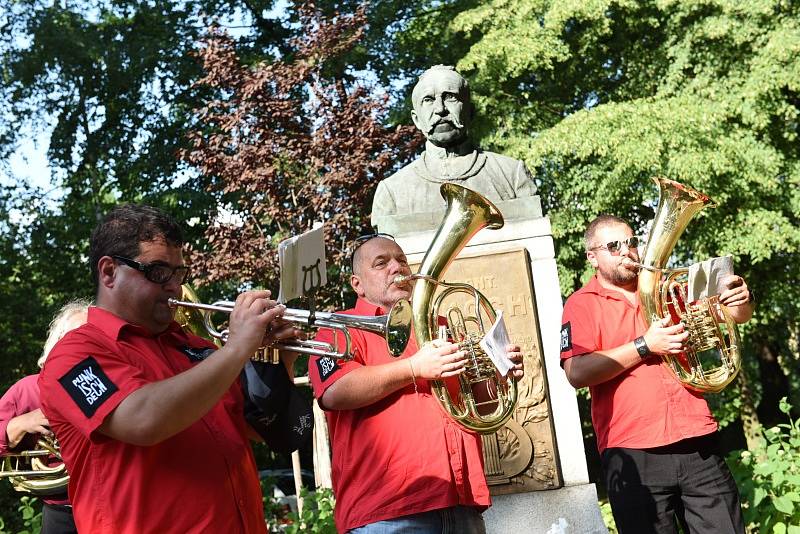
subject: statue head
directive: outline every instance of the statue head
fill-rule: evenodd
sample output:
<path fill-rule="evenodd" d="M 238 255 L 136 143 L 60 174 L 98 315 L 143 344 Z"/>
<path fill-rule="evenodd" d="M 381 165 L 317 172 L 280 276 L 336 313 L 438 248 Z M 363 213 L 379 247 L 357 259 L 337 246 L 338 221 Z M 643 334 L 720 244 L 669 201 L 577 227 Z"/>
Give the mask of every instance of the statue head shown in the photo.
<path fill-rule="evenodd" d="M 437 65 L 422 73 L 412 92 L 412 118 L 417 128 L 421 130 L 427 139 L 436 146 L 445 147 L 454 147 L 464 142 L 467 137 L 468 129 L 473 113 L 467 81 L 452 66 Z"/>

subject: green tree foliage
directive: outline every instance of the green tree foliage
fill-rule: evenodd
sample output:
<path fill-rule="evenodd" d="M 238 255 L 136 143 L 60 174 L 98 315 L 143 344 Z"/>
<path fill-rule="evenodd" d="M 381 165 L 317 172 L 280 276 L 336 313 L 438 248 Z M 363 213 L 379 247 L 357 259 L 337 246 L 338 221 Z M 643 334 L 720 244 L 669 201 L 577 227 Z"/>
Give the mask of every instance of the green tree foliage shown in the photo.
<path fill-rule="evenodd" d="M 767 390 L 786 379 L 795 405 L 800 406 L 798 372 L 800 319 L 798 247 L 800 243 L 800 164 L 797 139 L 800 86 L 800 7 L 786 1 L 680 0 L 637 1 L 629 0 L 492 0 L 460 12 L 443 24 L 409 25 L 407 41 L 435 42 L 450 35 L 457 47 L 469 47 L 456 66 L 470 77 L 481 122 L 481 144 L 524 160 L 534 169 L 545 209 L 553 223 L 562 293 L 568 295 L 586 280 L 590 272 L 582 251 L 581 234 L 589 220 L 603 211 L 626 217 L 641 231 L 652 216 L 657 193 L 649 177 L 662 174 L 709 194 L 720 206 L 697 217 L 675 249 L 675 264 L 733 253 L 737 271 L 745 277 L 760 299 L 754 320 L 744 328 L 746 375 L 739 385 L 722 395 L 720 415 L 724 422 L 736 418 L 741 408 L 752 430 L 764 371 Z M 777 359 L 784 375 L 765 372 Z"/>
<path fill-rule="evenodd" d="M 760 431 L 756 446 L 747 451 L 737 451 L 729 456 L 728 461 L 742 497 L 744 518 L 749 532 L 800 533 L 800 420 L 791 421 Z M 791 409 L 784 397 L 779 404 L 780 411 L 788 415 Z"/>

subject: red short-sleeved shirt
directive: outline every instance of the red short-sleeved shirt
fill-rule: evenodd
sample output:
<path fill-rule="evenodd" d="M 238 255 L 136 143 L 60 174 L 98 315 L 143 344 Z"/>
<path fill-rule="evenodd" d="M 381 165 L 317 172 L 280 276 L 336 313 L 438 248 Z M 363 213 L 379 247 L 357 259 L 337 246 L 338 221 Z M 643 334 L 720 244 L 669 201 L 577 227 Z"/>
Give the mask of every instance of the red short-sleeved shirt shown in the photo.
<path fill-rule="evenodd" d="M 608 447 L 647 448 L 671 444 L 686 438 L 704 435 L 716 431 L 717 425 L 702 395 L 688 391 L 662 363 L 661 357 L 651 357 L 604 383 L 590 387 L 592 418 L 600 453 Z M 622 293 L 602 287 L 595 276 L 587 284 L 567 299 L 564 307 L 561 335 L 561 360 L 597 351 L 611 349 L 630 342 L 647 331 L 638 296 L 635 307 Z"/>
<path fill-rule="evenodd" d="M 163 333 L 155 336 L 103 309 L 90 307 L 87 324 L 67 334 L 53 349 L 39 378 L 43 409 L 59 441 L 70 476 L 69 491 L 78 532 L 120 534 L 176 532 L 266 533 L 258 474 L 248 439 L 243 414 L 243 399 L 237 381 L 206 415 L 183 431 L 153 446 L 137 446 L 114 440 L 96 431 L 103 421 L 129 394 L 147 384 L 167 379 L 189 369 L 201 359 L 200 354 L 214 346 L 202 338 L 184 333 L 175 322 Z"/>
<path fill-rule="evenodd" d="M 332 447 L 332 478 L 336 500 L 335 519 L 338 530 L 343 532 L 372 522 L 458 505 L 486 507 L 491 503 L 483 469 L 480 435 L 465 430 L 446 416 L 433 396 L 428 380 L 417 379 L 417 394 L 411 384 L 371 405 L 360 409 L 327 411 L 327 417 Z M 312 358 L 309 364 L 309 376 L 317 397 L 344 375 L 364 365 L 378 365 L 396 361 L 389 354 L 382 336 L 350 329 L 355 356 L 352 361 Z M 342 313 L 373 316 L 385 313 L 379 308 L 359 298 L 354 308 Z M 418 351 L 413 339 L 401 358 L 406 358 Z M 318 340 L 329 341 L 333 338 L 332 332 L 323 330 L 318 336 Z"/>

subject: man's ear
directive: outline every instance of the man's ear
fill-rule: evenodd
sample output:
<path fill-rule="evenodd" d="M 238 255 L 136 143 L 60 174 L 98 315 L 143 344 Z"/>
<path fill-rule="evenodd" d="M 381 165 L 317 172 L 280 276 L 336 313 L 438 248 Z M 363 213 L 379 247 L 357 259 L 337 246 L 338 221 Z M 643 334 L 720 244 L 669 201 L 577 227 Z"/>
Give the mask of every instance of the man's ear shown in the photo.
<path fill-rule="evenodd" d="M 594 268 L 598 268 L 598 262 L 595 251 L 587 251 L 586 254 L 587 259 Z"/>
<path fill-rule="evenodd" d="M 350 278 L 350 284 L 357 296 L 363 298 L 365 294 L 361 281 L 359 276 L 353 273 Z"/>
<path fill-rule="evenodd" d="M 420 124 L 418 115 L 416 111 L 412 109 L 411 114 L 412 120 L 416 128 L 424 133 L 425 133 L 424 129 L 423 128 Z"/>
<path fill-rule="evenodd" d="M 98 282 L 100 286 L 113 287 L 116 277 L 117 263 L 109 256 L 102 256 L 98 262 Z"/>

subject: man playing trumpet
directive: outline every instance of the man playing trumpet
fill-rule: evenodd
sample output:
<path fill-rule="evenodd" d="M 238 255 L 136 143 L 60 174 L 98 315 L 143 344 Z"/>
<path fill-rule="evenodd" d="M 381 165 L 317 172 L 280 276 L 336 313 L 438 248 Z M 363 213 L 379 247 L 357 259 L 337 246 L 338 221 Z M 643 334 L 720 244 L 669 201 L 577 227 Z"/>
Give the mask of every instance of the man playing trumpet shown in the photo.
<path fill-rule="evenodd" d="M 400 358 L 391 358 L 381 336 L 351 329 L 354 358 L 348 362 L 325 357 L 311 358 L 308 374 L 321 407 L 326 410 L 332 446 L 332 478 L 336 500 L 335 521 L 339 532 L 367 533 L 380 532 L 481 533 L 485 531 L 481 513 L 491 503 L 483 469 L 480 435 L 464 430 L 441 410 L 432 394 L 429 380 L 454 377 L 463 372 L 466 363 L 465 354 L 457 345 L 442 341 L 418 348 L 413 339 Z M 411 297 L 411 285 L 394 283 L 397 277 L 411 274 L 406 256 L 390 235 L 373 234 L 357 239 L 353 254 L 351 284 L 358 297 L 355 307 L 342 313 L 361 315 L 380 315 L 386 313 L 397 301 Z M 515 363 L 514 378 L 522 377 L 522 356 L 517 346 L 507 346 L 508 355 Z M 323 329 L 316 339 L 331 342 L 333 334 Z"/>
<path fill-rule="evenodd" d="M 175 221 L 159 210 L 145 206 L 125 205 L 113 209 L 92 233 L 89 259 L 96 290 L 96 306 L 89 308 L 87 324 L 65 336 L 53 350 L 39 378 L 43 410 L 61 445 L 63 458 L 71 477 L 69 487 L 77 531 L 91 533 L 193 532 L 266 533 L 259 477 L 248 440 L 252 433 L 243 416 L 243 397 L 238 380 L 241 370 L 256 349 L 272 341 L 296 336 L 296 331 L 279 321 L 284 309 L 269 298 L 269 291 L 251 291 L 240 294 L 230 317 L 230 335 L 224 347 L 217 350 L 211 342 L 181 330 L 167 301 L 181 296 L 181 285 L 190 273 L 182 255 L 183 235 Z"/>

